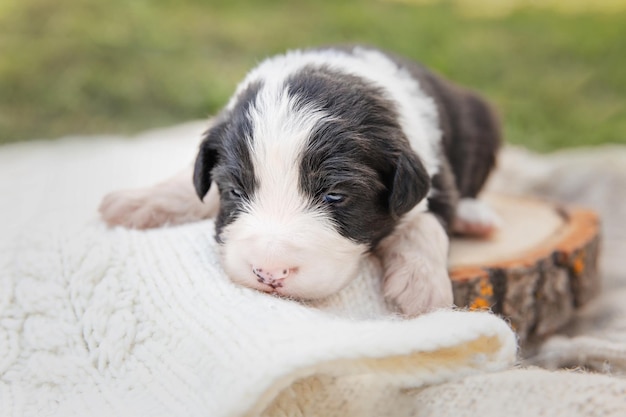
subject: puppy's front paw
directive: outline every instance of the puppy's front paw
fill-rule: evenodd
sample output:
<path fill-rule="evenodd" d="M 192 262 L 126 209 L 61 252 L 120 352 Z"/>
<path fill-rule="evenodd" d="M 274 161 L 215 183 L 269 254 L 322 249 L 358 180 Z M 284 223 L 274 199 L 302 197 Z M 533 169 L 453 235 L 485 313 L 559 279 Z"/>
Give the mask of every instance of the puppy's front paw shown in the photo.
<path fill-rule="evenodd" d="M 433 214 L 416 209 L 407 214 L 393 232 L 381 242 L 377 252 L 382 262 L 384 273 L 384 292 L 386 297 L 397 305 L 406 316 L 415 316 L 439 308 L 451 307 L 453 303 L 452 285 L 447 272 L 447 256 L 449 241 L 445 231 Z"/>
<path fill-rule="evenodd" d="M 149 189 L 138 189 L 136 190 L 125 190 L 112 192 L 105 196 L 102 201 L 99 210 L 104 221 L 111 226 L 123 226 L 129 228 L 143 229 L 159 227 L 169 222 L 172 213 L 164 207 L 159 201 L 154 199 Z"/>
<path fill-rule="evenodd" d="M 384 287 L 384 293 L 386 298 L 393 301 L 400 309 L 404 315 L 411 317 L 437 309 L 451 307 L 453 303 L 452 289 L 445 262 L 430 259 L 422 254 L 416 253 L 407 259 L 408 254 L 399 254 L 394 261 L 386 264 Z"/>
<path fill-rule="evenodd" d="M 108 225 L 115 226 L 119 225 L 130 228 L 143 229 L 154 228 L 165 225 L 172 225 L 205 219 L 216 215 L 219 209 L 219 192 L 217 186 L 213 185 L 203 200 L 199 200 L 191 180 L 192 175 L 189 168 L 169 179 L 150 187 L 137 189 L 112 192 L 104 197 L 99 209 L 103 219 Z"/>

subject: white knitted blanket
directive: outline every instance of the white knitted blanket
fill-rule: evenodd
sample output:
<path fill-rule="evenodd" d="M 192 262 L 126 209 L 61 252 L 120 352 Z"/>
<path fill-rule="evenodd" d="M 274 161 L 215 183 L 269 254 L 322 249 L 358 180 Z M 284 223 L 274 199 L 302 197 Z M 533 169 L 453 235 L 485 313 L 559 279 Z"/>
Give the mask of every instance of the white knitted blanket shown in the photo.
<path fill-rule="evenodd" d="M 108 230 L 98 219 L 96 209 L 102 194 L 113 189 L 150 184 L 171 174 L 192 160 L 203 124 L 195 123 L 145 134 L 133 140 L 109 137 L 18 144 L 0 148 L 1 229 L 0 240 L 0 414 L 8 416 L 301 416 L 382 416 L 413 408 L 401 402 L 413 396 L 408 390 L 509 367 L 515 359 L 517 341 L 505 322 L 490 314 L 442 310 L 408 322 L 393 318 L 380 295 L 378 265 L 365 261 L 359 278 L 338 296 L 308 306 L 236 286 L 225 277 L 218 264 L 211 221 L 150 231 Z"/>
<path fill-rule="evenodd" d="M 580 366 L 611 374 L 509 368 L 515 356 L 515 339 L 504 322 L 487 313 L 438 312 L 410 321 L 395 320 L 380 296 L 377 264 L 365 263 L 360 278 L 334 298 L 306 306 L 234 286 L 224 277 L 217 262 L 210 221 L 148 232 L 106 229 L 97 219 L 96 208 L 103 194 L 114 189 L 146 185 L 167 177 L 192 160 L 203 122 L 146 133 L 130 140 L 118 137 L 80 138 L 0 146 L 0 416 L 278 416 L 406 417 L 621 416 L 626 416 L 626 380 L 613 375 L 626 375 L 626 276 L 623 259 L 626 252 L 626 148 L 605 149 L 589 154 L 578 151 L 543 157 L 507 148 L 491 189 L 537 194 L 593 206 L 600 211 L 606 226 L 602 263 L 607 293 L 585 310 L 568 332 L 550 339 L 528 362 L 548 367 Z"/>

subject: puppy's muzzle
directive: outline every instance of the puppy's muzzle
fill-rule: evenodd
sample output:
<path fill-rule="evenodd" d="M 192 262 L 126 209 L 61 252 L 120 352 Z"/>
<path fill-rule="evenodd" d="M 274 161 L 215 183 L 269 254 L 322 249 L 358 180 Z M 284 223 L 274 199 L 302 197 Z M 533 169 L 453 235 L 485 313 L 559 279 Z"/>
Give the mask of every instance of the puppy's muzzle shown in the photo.
<path fill-rule="evenodd" d="M 275 289 L 283 286 L 283 281 L 290 275 L 296 271 L 296 268 L 285 268 L 287 267 L 275 268 L 270 269 L 259 267 L 254 267 L 253 265 L 252 271 L 256 276 L 258 282 L 268 285 Z"/>

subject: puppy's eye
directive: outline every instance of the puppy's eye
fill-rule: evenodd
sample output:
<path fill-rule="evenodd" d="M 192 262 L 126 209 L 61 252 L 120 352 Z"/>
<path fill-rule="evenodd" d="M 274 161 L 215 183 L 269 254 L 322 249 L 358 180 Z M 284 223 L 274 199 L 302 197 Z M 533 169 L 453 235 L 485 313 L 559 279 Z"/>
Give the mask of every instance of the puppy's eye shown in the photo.
<path fill-rule="evenodd" d="M 334 193 L 324 194 L 323 199 L 324 203 L 332 205 L 335 205 L 341 203 L 345 201 L 345 196 L 341 194 Z"/>
<path fill-rule="evenodd" d="M 240 199 L 243 197 L 243 193 L 242 191 L 238 189 L 233 188 L 229 190 L 229 193 L 231 197 L 236 199 Z"/>

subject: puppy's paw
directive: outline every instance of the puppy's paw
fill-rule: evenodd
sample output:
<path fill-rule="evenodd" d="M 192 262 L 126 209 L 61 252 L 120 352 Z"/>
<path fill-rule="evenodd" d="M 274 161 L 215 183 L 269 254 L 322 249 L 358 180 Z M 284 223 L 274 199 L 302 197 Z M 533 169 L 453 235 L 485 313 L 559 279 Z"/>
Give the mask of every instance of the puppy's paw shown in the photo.
<path fill-rule="evenodd" d="M 457 208 L 456 216 L 453 225 L 453 233 L 477 237 L 488 237 L 499 229 L 502 223 L 501 219 L 485 202 L 471 198 L 464 198 L 459 201 Z"/>
<path fill-rule="evenodd" d="M 381 259 L 384 271 L 384 283 L 383 287 L 386 298 L 395 303 L 406 316 L 415 316 L 435 309 L 451 307 L 453 303 L 452 285 L 447 272 L 447 257 L 449 242 L 446 232 L 435 216 L 428 212 L 420 212 L 417 208 L 406 214 L 393 232 L 381 242 L 376 252 Z"/>
<path fill-rule="evenodd" d="M 123 226 L 128 228 L 143 229 L 153 228 L 161 226 L 171 222 L 173 215 L 170 208 L 165 205 L 153 196 L 150 189 L 137 189 L 135 190 L 125 190 L 112 192 L 105 196 L 102 201 L 99 210 L 103 220 L 110 226 Z"/>
<path fill-rule="evenodd" d="M 421 254 L 414 254 L 408 260 L 405 253 L 404 256 L 399 256 L 392 264 L 388 264 L 385 272 L 384 293 L 386 298 L 394 302 L 406 316 L 412 317 L 441 308 L 447 308 L 453 306 L 453 296 L 451 282 L 449 278 L 445 262 L 434 261 Z"/>
<path fill-rule="evenodd" d="M 193 186 L 191 169 L 186 169 L 169 179 L 150 187 L 130 190 L 125 190 L 113 192 L 105 196 L 99 208 L 103 221 L 112 226 L 123 226 L 129 228 L 143 229 L 154 228 L 166 225 L 174 225 L 215 217 L 219 209 L 219 190 L 213 183 L 203 201 L 199 199 Z"/>

